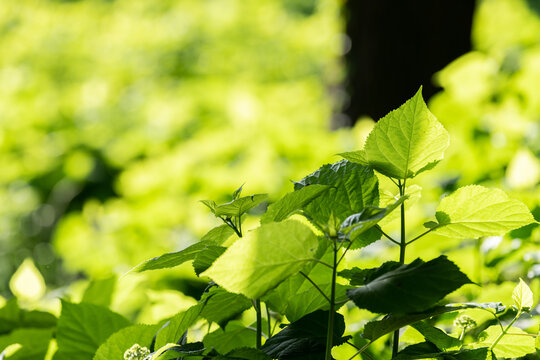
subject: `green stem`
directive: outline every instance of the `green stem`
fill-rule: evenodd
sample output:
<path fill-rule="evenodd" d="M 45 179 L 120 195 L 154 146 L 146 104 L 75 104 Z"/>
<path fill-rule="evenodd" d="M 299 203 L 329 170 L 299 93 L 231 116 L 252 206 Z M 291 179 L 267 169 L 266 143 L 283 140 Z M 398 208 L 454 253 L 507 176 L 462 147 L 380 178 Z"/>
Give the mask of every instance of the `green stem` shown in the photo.
<path fill-rule="evenodd" d="M 519 317 L 521 314 L 521 310 L 520 310 L 509 324 L 499 335 L 492 344 L 489 349 L 492 350 L 504 336 L 512 326 Z"/>
<path fill-rule="evenodd" d="M 333 345 L 333 340 L 335 308 L 335 290 L 336 286 L 337 264 L 337 260 L 338 250 L 336 244 L 336 240 L 332 238 L 333 242 L 333 260 L 332 277 L 331 288 L 330 305 L 328 322 L 328 326 L 326 348 L 326 353 L 325 360 L 332 360 L 331 352 Z"/>
<path fill-rule="evenodd" d="M 407 242 L 407 246 L 408 245 L 419 239 L 434 230 L 441 226 L 442 225 L 437 225 L 429 229 L 423 233 L 419 235 L 411 240 Z"/>
<path fill-rule="evenodd" d="M 389 240 L 399 246 L 400 246 L 400 244 L 399 242 L 395 240 L 386 233 L 384 232 L 380 226 L 375 226 L 376 229 L 380 231 L 383 236 L 384 236 Z"/>
<path fill-rule="evenodd" d="M 331 302 L 327 295 L 323 292 L 321 288 L 307 275 L 304 272 L 300 271 L 299 273 L 307 279 L 320 293 L 329 303 Z"/>
<path fill-rule="evenodd" d="M 256 339 L 256 347 L 257 349 L 261 349 L 262 345 L 262 320 L 261 307 L 261 303 L 260 299 L 256 299 L 255 302 L 256 318 L 257 316 L 256 334 L 257 338 Z"/>
<path fill-rule="evenodd" d="M 405 252 L 407 244 L 406 240 L 405 227 L 405 205 L 403 202 L 400 207 L 401 213 L 401 227 L 400 252 L 400 256 L 399 260 L 400 264 L 405 264 Z M 393 335 L 392 358 L 397 354 L 399 345 L 399 339 L 400 329 L 396 329 Z M 402 184 L 400 179 L 398 182 L 400 197 L 404 196 L 405 188 L 405 179 Z"/>
<path fill-rule="evenodd" d="M 271 321 L 270 311 L 267 303 L 265 304 L 267 320 L 268 334 L 268 338 L 270 338 L 272 336 Z"/>

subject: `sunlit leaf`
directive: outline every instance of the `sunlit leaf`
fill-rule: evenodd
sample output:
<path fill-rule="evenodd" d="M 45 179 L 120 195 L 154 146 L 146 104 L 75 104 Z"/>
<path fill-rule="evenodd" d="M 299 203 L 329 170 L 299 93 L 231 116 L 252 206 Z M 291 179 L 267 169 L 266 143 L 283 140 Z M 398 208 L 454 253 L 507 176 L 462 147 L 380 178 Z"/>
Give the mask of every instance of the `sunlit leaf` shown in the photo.
<path fill-rule="evenodd" d="M 201 303 L 193 306 L 186 310 L 179 313 L 170 319 L 166 325 L 161 329 L 157 335 L 155 344 L 156 350 L 169 343 L 177 343 L 183 335 L 195 322 L 198 318 L 202 310 L 203 306 Z"/>
<path fill-rule="evenodd" d="M 269 206 L 266 213 L 261 218 L 261 223 L 278 222 L 284 220 L 293 213 L 307 205 L 311 201 L 330 188 L 330 186 L 324 185 L 314 185 L 307 186 L 301 189 L 287 194 L 282 198 Z"/>
<path fill-rule="evenodd" d="M 490 189 L 477 185 L 469 185 L 461 188 L 450 195 L 442 199 L 437 209 L 436 217 L 439 225 L 434 231 L 441 235 L 460 238 L 475 238 L 486 236 L 502 235 L 509 231 L 536 222 L 526 205 L 517 200 L 509 198 L 501 189 Z"/>
<path fill-rule="evenodd" d="M 306 263 L 314 258 L 319 242 L 318 238 L 308 226 L 296 220 L 286 220 L 282 222 L 265 224 L 238 240 L 225 251 L 202 276 L 207 276 L 229 291 L 243 294 L 250 298 L 258 298 L 287 278 L 301 269 Z"/>
<path fill-rule="evenodd" d="M 245 310 L 249 309 L 252 305 L 251 301 L 242 295 L 231 293 L 221 288 L 216 287 L 212 287 L 209 291 L 202 296 L 200 302 L 204 304 L 200 316 L 210 321 L 218 324 L 222 327 L 231 319 L 239 315 Z"/>
<path fill-rule="evenodd" d="M 230 322 L 225 329 L 219 329 L 206 335 L 203 341 L 205 346 L 210 349 L 213 348 L 220 353 L 226 353 L 238 348 L 247 347 L 254 347 L 256 343 L 256 330 L 248 328 L 240 322 Z"/>
<path fill-rule="evenodd" d="M 492 349 L 495 355 L 499 358 L 517 358 L 535 352 L 535 337 L 523 335 L 527 333 L 516 327 L 511 327 L 508 332 L 499 341 L 496 346 Z M 479 335 L 477 342 L 470 345 L 474 347 L 490 347 L 495 341 L 502 331 L 500 325 L 494 325 L 489 327 Z"/>
<path fill-rule="evenodd" d="M 133 325 L 122 329 L 111 335 L 97 350 L 93 360 L 100 360 L 123 359 L 124 352 L 135 344 L 139 344 L 140 346 L 149 348 L 155 335 L 161 327 L 162 325 L 140 325 Z"/>
<path fill-rule="evenodd" d="M 228 203 L 222 204 L 215 206 L 214 213 L 218 217 L 222 216 L 225 217 L 237 217 L 242 215 L 251 209 L 257 206 L 268 199 L 268 194 L 256 194 L 253 195 L 242 197 L 234 200 Z"/>
<path fill-rule="evenodd" d="M 366 140 L 364 151 L 368 164 L 381 173 L 387 176 L 400 179 L 412 178 L 423 171 L 433 168 L 444 157 L 444 152 L 449 144 L 449 137 L 448 133 L 426 106 L 421 93 L 422 87 L 418 92 L 404 104 L 378 121 Z"/>
<path fill-rule="evenodd" d="M 516 305 L 520 311 L 524 311 L 528 312 L 532 309 L 534 300 L 533 299 L 533 294 L 531 290 L 527 284 L 520 278 L 519 284 L 515 288 L 513 292 L 512 297 Z"/>

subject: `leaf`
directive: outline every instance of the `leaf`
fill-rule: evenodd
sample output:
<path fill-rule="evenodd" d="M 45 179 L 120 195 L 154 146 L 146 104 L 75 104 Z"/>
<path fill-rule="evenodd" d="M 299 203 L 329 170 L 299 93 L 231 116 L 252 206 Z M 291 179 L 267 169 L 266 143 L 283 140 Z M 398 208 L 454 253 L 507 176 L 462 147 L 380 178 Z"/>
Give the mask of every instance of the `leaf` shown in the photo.
<path fill-rule="evenodd" d="M 492 360 L 492 355 L 488 348 L 470 349 L 466 349 L 454 351 L 442 352 L 438 351 L 437 347 L 431 343 L 427 342 L 416 344 L 407 347 L 398 353 L 392 360 L 402 360 L 425 359 L 432 359 L 434 358 L 446 360 Z"/>
<path fill-rule="evenodd" d="M 194 269 L 197 276 L 198 276 L 212 265 L 215 260 L 225 252 L 226 248 L 221 246 L 210 245 L 202 250 L 196 255 L 192 265 Z"/>
<path fill-rule="evenodd" d="M 53 336 L 53 329 L 18 328 L 7 335 L 0 336 L 0 351 L 11 345 L 15 344 L 19 344 L 22 346 L 16 352 L 7 358 L 7 360 L 32 360 L 45 358 L 49 345 L 49 343 Z M 2 359 L 1 353 L 0 355 L 0 359 Z"/>
<path fill-rule="evenodd" d="M 369 206 L 363 209 L 360 213 L 354 214 L 346 218 L 341 225 L 339 232 L 347 234 L 347 237 L 353 242 L 353 246 L 351 248 L 355 249 L 360 248 L 354 244 L 355 240 L 359 238 L 361 234 L 372 228 L 374 226 L 404 202 L 407 198 L 407 196 L 403 196 L 392 204 L 385 208 L 378 208 Z M 362 245 L 370 245 L 364 242 Z"/>
<path fill-rule="evenodd" d="M 296 191 L 315 184 L 328 185 L 332 187 L 326 191 L 303 208 L 304 212 L 320 227 L 328 233 L 337 233 L 342 222 L 349 216 L 360 212 L 367 206 L 378 206 L 379 198 L 378 181 L 372 169 L 368 167 L 342 160 L 342 161 L 332 164 L 325 165 L 303 179 L 295 183 L 294 187 Z"/>
<path fill-rule="evenodd" d="M 323 311 L 319 310 L 303 317 L 287 326 L 277 334 L 267 340 L 261 349 L 269 356 L 277 360 L 287 359 L 324 360 L 328 325 L 328 311 Z M 342 336 L 345 330 L 345 323 L 343 315 L 336 313 L 334 322 L 333 343 L 335 347 L 347 341 Z"/>
<path fill-rule="evenodd" d="M 225 330 L 219 329 L 206 335 L 203 340 L 205 347 L 210 349 L 213 348 L 220 353 L 226 353 L 238 348 L 245 347 L 254 347 L 256 343 L 256 331 L 253 330 L 246 327 L 240 322 L 231 322 L 226 326 Z"/>
<path fill-rule="evenodd" d="M 244 184 L 242 185 L 237 189 L 233 192 L 232 197 L 233 200 L 237 200 L 240 197 Z"/>
<path fill-rule="evenodd" d="M 117 331 L 130 325 L 130 322 L 122 316 L 98 305 L 81 303 L 82 304 L 74 304 L 66 301 L 62 301 L 62 309 L 57 328 L 56 335 L 58 350 L 52 359 L 57 360 L 69 359 L 74 360 L 92 359 L 94 354 L 101 344 L 105 342 L 110 335 Z"/>
<path fill-rule="evenodd" d="M 215 216 L 220 217 L 238 217 L 267 200 L 268 196 L 267 194 L 256 194 L 253 195 L 242 197 L 234 200 L 228 203 L 223 204 L 215 206 L 214 212 Z"/>
<path fill-rule="evenodd" d="M 168 343 L 177 343 L 183 335 L 195 322 L 198 318 L 202 310 L 202 304 L 200 303 L 191 307 L 185 311 L 179 313 L 172 317 L 164 327 L 159 332 L 156 337 L 155 347 L 159 349 L 160 348 Z"/>
<path fill-rule="evenodd" d="M 228 225 L 221 225 L 211 230 L 202 237 L 201 241 L 189 246 L 182 250 L 176 252 L 168 253 L 162 255 L 145 261 L 134 268 L 131 271 L 141 272 L 151 270 L 170 268 L 180 265 L 188 261 L 194 260 L 198 254 L 209 246 L 218 246 L 225 242 L 234 232 Z"/>
<path fill-rule="evenodd" d="M 16 329 L 29 327 L 34 328 L 50 328 L 56 326 L 57 320 L 55 316 L 49 313 L 35 310 L 31 311 L 20 309 L 16 298 L 11 298 L 0 310 L 0 335 L 8 333 Z"/>
<path fill-rule="evenodd" d="M 436 346 L 438 350 L 447 351 L 458 350 L 461 346 L 461 341 L 453 337 L 448 335 L 442 330 L 438 328 L 428 325 L 425 321 L 421 321 L 412 325 L 412 327 L 422 334 L 426 340 L 432 343 Z"/>
<path fill-rule="evenodd" d="M 224 355 L 218 356 L 215 360 L 271 360 L 266 354 L 259 350 L 251 348 L 239 348 L 241 349 L 236 349 Z"/>
<path fill-rule="evenodd" d="M 261 224 L 272 222 L 279 222 L 285 219 L 297 210 L 301 209 L 331 187 L 327 185 L 310 185 L 312 186 L 307 186 L 299 190 L 287 194 L 275 203 L 269 205 L 266 213 L 261 218 Z"/>
<path fill-rule="evenodd" d="M 518 358 L 531 353 L 535 352 L 535 339 L 531 336 L 524 336 L 525 332 L 519 328 L 515 327 L 511 327 L 508 332 L 502 338 L 492 350 L 495 355 L 499 358 Z M 501 333 L 502 331 L 499 325 L 494 325 L 489 327 L 484 332 L 480 333 L 478 342 L 471 344 L 474 348 L 481 347 L 490 347 Z"/>
<path fill-rule="evenodd" d="M 365 158 L 370 166 L 379 172 L 389 177 L 401 179 L 411 178 L 426 170 L 433 168 L 444 157 L 444 152 L 449 145 L 449 137 L 448 133 L 426 106 L 421 94 L 421 87 L 416 94 L 404 104 L 378 121 L 366 140 L 364 148 Z"/>
<path fill-rule="evenodd" d="M 155 325 L 142 325 L 133 325 L 122 329 L 111 335 L 97 350 L 93 360 L 102 360 L 123 359 L 124 352 L 136 344 L 138 344 L 149 349 L 153 338 L 162 325 L 161 324 Z"/>
<path fill-rule="evenodd" d="M 444 256 L 426 262 L 416 259 L 413 263 L 401 266 L 376 277 L 364 286 L 347 291 L 347 295 L 359 307 L 377 313 L 403 313 L 418 312 L 426 310 L 447 295 L 467 283 L 472 283 L 465 274 L 460 271 L 458 267 Z"/>
<path fill-rule="evenodd" d="M 338 155 L 351 162 L 356 163 L 363 165 L 369 165 L 368 160 L 367 162 L 366 154 L 364 150 L 357 150 L 359 151 L 347 152 L 339 153 Z"/>
<path fill-rule="evenodd" d="M 380 320 L 368 322 L 365 326 L 364 331 L 364 337 L 372 341 L 374 341 L 382 336 L 391 333 L 400 328 L 429 318 L 447 313 L 468 309 L 480 308 L 485 309 L 493 309 L 497 313 L 503 312 L 505 308 L 501 303 L 465 303 L 461 304 L 451 304 L 444 306 L 440 306 L 421 312 L 402 315 L 397 315 L 391 314 Z"/>
<path fill-rule="evenodd" d="M 402 265 L 399 262 L 390 261 L 383 263 L 379 268 L 361 269 L 356 267 L 352 269 L 346 269 L 339 272 L 338 275 L 345 278 L 350 280 L 350 285 L 357 286 L 366 284 L 370 282 L 380 276 L 390 271 L 394 270 L 398 268 Z"/>
<path fill-rule="evenodd" d="M 287 278 L 302 269 L 305 264 L 313 259 L 319 244 L 318 238 L 308 226 L 298 221 L 290 219 L 282 222 L 265 224 L 238 240 L 225 251 L 202 276 L 207 276 L 229 291 L 242 294 L 253 299 L 258 298 Z"/>
<path fill-rule="evenodd" d="M 509 198 L 501 189 L 490 189 L 477 185 L 471 185 L 460 188 L 450 195 L 442 199 L 437 209 L 436 217 L 440 226 L 433 230 L 442 235 L 457 238 L 475 238 L 486 236 L 502 235 L 509 231 L 536 222 L 526 205 L 517 200 Z"/>
<path fill-rule="evenodd" d="M 222 327 L 231 319 L 237 316 L 252 306 L 251 301 L 242 295 L 231 293 L 221 288 L 216 287 L 212 287 L 208 292 L 203 294 L 200 302 L 204 304 L 200 316 L 208 320 L 208 321 L 217 323 Z"/>
<path fill-rule="evenodd" d="M 407 212 L 421 197 L 422 189 L 419 185 L 411 185 L 405 187 L 405 196 L 409 196 L 405 200 L 406 208 Z M 394 194 L 388 191 L 381 191 L 380 198 L 380 207 L 388 207 L 400 198 L 400 194 Z M 379 223 L 380 226 L 385 226 L 389 224 L 393 221 L 399 219 L 400 212 L 396 211 L 390 213 L 383 219 Z"/>
<path fill-rule="evenodd" d="M 112 298 L 113 293 L 115 289 L 117 279 L 115 275 L 107 278 L 103 279 L 92 280 L 85 291 L 82 298 L 81 302 L 85 303 L 89 303 L 106 307 L 110 306 Z"/>
<path fill-rule="evenodd" d="M 533 299 L 533 294 L 531 290 L 527 284 L 520 278 L 520 281 L 513 291 L 512 297 L 517 306 L 519 311 L 523 311 L 528 312 L 532 309 L 534 300 Z"/>

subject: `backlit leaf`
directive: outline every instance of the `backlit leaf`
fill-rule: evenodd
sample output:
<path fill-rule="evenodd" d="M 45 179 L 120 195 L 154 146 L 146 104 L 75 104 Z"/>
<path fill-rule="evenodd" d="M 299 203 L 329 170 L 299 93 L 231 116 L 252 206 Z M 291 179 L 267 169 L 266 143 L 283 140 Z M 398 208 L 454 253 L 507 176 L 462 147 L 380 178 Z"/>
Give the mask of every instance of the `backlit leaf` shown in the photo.
<path fill-rule="evenodd" d="M 477 185 L 471 185 L 460 188 L 450 195 L 442 199 L 437 209 L 436 217 L 439 225 L 434 231 L 441 235 L 460 238 L 475 238 L 486 236 L 502 235 L 509 231 L 536 222 L 528 208 L 522 202 L 508 197 L 501 189 L 490 189 Z"/>
<path fill-rule="evenodd" d="M 524 336 L 525 332 L 519 328 L 515 327 L 511 327 L 506 335 L 504 335 L 493 349 L 494 354 L 499 358 L 517 358 L 535 352 L 535 339 L 531 336 Z M 478 342 L 472 344 L 473 347 L 490 347 L 501 333 L 502 331 L 499 325 L 493 325 L 488 328 L 479 335 Z"/>
<path fill-rule="evenodd" d="M 423 171 L 433 168 L 439 161 L 443 159 L 444 153 L 449 144 L 449 137 L 448 133 L 426 106 L 421 93 L 421 87 L 418 92 L 404 104 L 378 121 L 368 137 L 363 150 L 368 164 L 381 173 L 389 177 L 401 179 L 412 178 Z"/>
<path fill-rule="evenodd" d="M 122 329 L 111 335 L 98 349 L 92 360 L 100 360 L 123 359 L 124 352 L 135 344 L 139 344 L 140 346 L 149 348 L 156 333 L 163 326 L 159 324 L 157 325 L 133 325 Z"/>
<path fill-rule="evenodd" d="M 520 278 L 519 284 L 515 288 L 513 292 L 512 297 L 517 306 L 519 310 L 528 311 L 532 308 L 533 304 L 533 294 L 531 290 L 527 284 Z"/>
<path fill-rule="evenodd" d="M 319 244 L 319 240 L 310 227 L 298 221 L 290 219 L 282 222 L 265 224 L 238 240 L 225 251 L 202 276 L 207 276 L 229 291 L 243 294 L 250 298 L 258 298 L 301 269 L 306 263 L 314 258 Z"/>

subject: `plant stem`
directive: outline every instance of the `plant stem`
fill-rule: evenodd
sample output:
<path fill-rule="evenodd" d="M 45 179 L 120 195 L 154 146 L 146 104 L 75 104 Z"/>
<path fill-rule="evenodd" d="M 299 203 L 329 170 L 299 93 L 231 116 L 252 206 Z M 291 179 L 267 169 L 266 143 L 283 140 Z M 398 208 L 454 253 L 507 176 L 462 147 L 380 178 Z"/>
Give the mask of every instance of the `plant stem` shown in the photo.
<path fill-rule="evenodd" d="M 384 232 L 380 226 L 375 226 L 376 229 L 380 231 L 383 236 L 384 236 L 389 240 L 399 246 L 400 246 L 400 243 L 394 239 Z"/>
<path fill-rule="evenodd" d="M 362 353 L 370 344 L 371 346 L 371 342 L 369 342 L 363 346 L 351 357 L 347 360 L 351 360 Z"/>
<path fill-rule="evenodd" d="M 272 336 L 271 321 L 270 311 L 267 303 L 265 304 L 267 319 L 268 333 L 268 337 L 270 337 Z"/>
<path fill-rule="evenodd" d="M 407 245 L 408 245 L 419 239 L 427 234 L 441 226 L 439 225 L 432 227 L 423 233 L 414 238 L 408 242 L 407 241 Z"/>
<path fill-rule="evenodd" d="M 405 264 L 405 252 L 407 244 L 406 240 L 405 227 L 405 205 L 403 202 L 400 207 L 401 213 L 401 227 L 400 252 L 400 256 L 399 260 L 400 264 Z M 398 329 L 394 332 L 393 336 L 392 357 L 393 357 L 397 354 L 399 345 L 399 339 L 400 329 Z M 404 196 L 405 190 L 405 179 L 402 184 L 400 179 L 398 181 L 398 185 L 399 189 L 400 197 Z"/>
<path fill-rule="evenodd" d="M 303 272 L 302 271 L 298 272 L 307 279 L 320 293 L 329 303 L 331 302 L 329 298 L 327 296 L 313 280 L 307 275 Z"/>
<path fill-rule="evenodd" d="M 262 320 L 261 307 L 261 303 L 260 299 L 256 299 L 255 302 L 256 318 L 257 316 L 256 335 L 257 336 L 256 343 L 256 347 L 257 349 L 261 349 L 262 345 Z"/>
<path fill-rule="evenodd" d="M 495 340 L 490 347 L 489 350 L 492 350 L 504 336 L 512 326 L 519 317 L 521 314 L 521 309 L 516 315 L 514 318 Z"/>
<path fill-rule="evenodd" d="M 328 326 L 326 348 L 326 353 L 325 360 L 332 360 L 331 352 L 333 345 L 334 320 L 335 304 L 335 292 L 336 284 L 337 264 L 337 260 L 338 250 L 336 244 L 336 240 L 332 238 L 333 242 L 333 257 L 332 278 L 331 287 L 330 306 L 328 322 Z"/>

